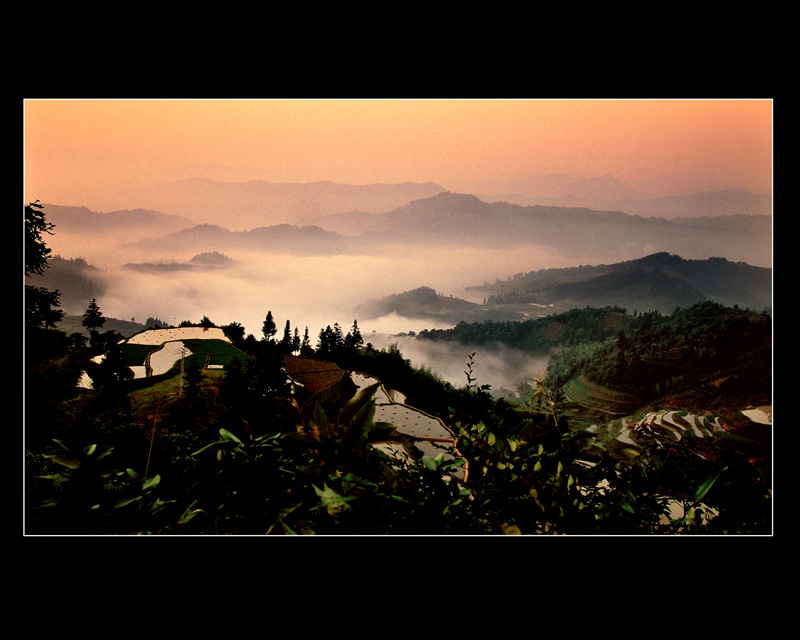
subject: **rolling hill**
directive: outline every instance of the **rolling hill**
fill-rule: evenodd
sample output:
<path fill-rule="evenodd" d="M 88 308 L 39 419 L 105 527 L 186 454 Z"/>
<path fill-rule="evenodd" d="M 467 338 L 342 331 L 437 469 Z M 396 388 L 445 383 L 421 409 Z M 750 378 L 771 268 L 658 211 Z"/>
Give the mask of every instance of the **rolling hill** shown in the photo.
<path fill-rule="evenodd" d="M 543 270 L 518 274 L 506 280 L 467 288 L 472 296 L 484 296 L 485 302 L 480 304 L 438 294 L 431 287 L 424 287 L 366 302 L 356 308 L 356 314 L 363 318 L 376 318 L 394 313 L 403 317 L 450 323 L 490 321 L 503 322 L 546 316 L 573 308 L 619 306 L 631 312 L 657 311 L 667 315 L 677 307 L 683 308 L 708 300 L 731 306 L 736 305 L 758 311 L 772 309 L 772 270 L 717 258 L 690 260 L 663 252 L 639 259 L 614 264 Z"/>
<path fill-rule="evenodd" d="M 136 247 L 159 251 L 190 250 L 219 251 L 239 249 L 302 255 L 335 255 L 355 252 L 357 245 L 351 239 L 315 226 L 299 226 L 284 224 L 260 227 L 246 231 L 233 231 L 217 225 L 201 224 L 156 238 L 148 238 L 132 243 Z"/>
<path fill-rule="evenodd" d="M 643 258 L 609 265 L 583 266 L 565 269 L 548 269 L 517 275 L 507 281 L 499 281 L 493 284 L 470 288 L 471 292 L 487 296 L 487 304 L 515 304 L 534 303 L 544 305 L 599 306 L 616 305 L 639 311 L 653 310 L 669 314 L 676 306 L 685 307 L 708 299 L 730 306 L 737 305 L 757 310 L 770 309 L 772 305 L 772 269 L 731 262 L 723 258 L 710 258 L 706 260 L 689 260 L 662 251 Z"/>

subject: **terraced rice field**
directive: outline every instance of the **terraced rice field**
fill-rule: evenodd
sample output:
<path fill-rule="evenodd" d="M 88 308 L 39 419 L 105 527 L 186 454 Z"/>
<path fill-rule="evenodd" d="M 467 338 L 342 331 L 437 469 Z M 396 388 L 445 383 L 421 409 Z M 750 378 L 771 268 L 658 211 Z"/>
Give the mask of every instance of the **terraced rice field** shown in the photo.
<path fill-rule="evenodd" d="M 402 433 L 416 438 L 454 442 L 454 436 L 439 419 L 405 404 L 402 394 L 398 394 L 399 400 L 394 399 L 396 392 L 385 389 L 382 384 L 375 396 L 376 406 L 375 421 L 387 422 L 397 425 Z M 359 389 L 378 382 L 377 379 L 357 373 L 351 373 L 351 377 Z"/>
<path fill-rule="evenodd" d="M 397 433 L 412 437 L 416 448 L 425 456 L 435 457 L 443 452 L 445 459 L 452 459 L 456 455 L 455 448 L 456 441 L 454 436 L 441 420 L 422 411 L 406 405 L 404 395 L 396 390 L 386 389 L 382 384 L 375 395 L 375 410 L 374 421 L 387 422 L 397 426 Z M 378 382 L 376 378 L 355 372 L 350 372 L 351 378 L 358 388 L 361 389 Z M 391 455 L 406 455 L 401 444 L 389 442 L 375 444 L 376 447 Z M 459 476 L 463 478 L 463 474 L 459 472 Z"/>
<path fill-rule="evenodd" d="M 563 388 L 564 393 L 568 399 L 587 409 L 597 410 L 612 415 L 627 415 L 636 409 L 639 404 L 639 399 L 631 395 L 615 391 L 591 382 L 583 376 L 579 376 L 568 381 Z"/>
<path fill-rule="evenodd" d="M 149 354 L 148 359 L 149 366 L 152 371 L 153 375 L 159 375 L 170 370 L 181 357 L 187 357 L 193 354 L 181 341 L 171 341 L 163 344 L 160 349 Z"/>
<path fill-rule="evenodd" d="M 216 327 L 205 328 L 201 327 L 175 327 L 177 328 L 155 329 L 149 329 L 133 336 L 127 340 L 127 344 L 148 345 L 152 345 L 156 346 L 168 342 L 179 340 L 186 340 L 197 339 L 208 340 L 212 339 L 221 340 L 230 343 L 230 341 L 221 329 Z"/>
<path fill-rule="evenodd" d="M 676 441 L 683 437 L 712 438 L 717 434 L 726 432 L 719 420 L 719 417 L 710 417 L 672 410 L 661 410 L 656 412 L 650 412 L 635 425 L 636 430 L 643 431 L 653 427 L 660 427 L 662 431 L 670 432 Z"/>
<path fill-rule="evenodd" d="M 771 427 L 765 423 L 767 417 L 771 418 L 771 407 L 761 407 L 756 409 L 741 411 L 743 415 L 751 420 L 752 428 L 731 427 L 720 415 L 706 415 L 671 409 L 662 409 L 648 412 L 638 419 L 634 419 L 629 416 L 611 420 L 603 424 L 594 424 L 586 429 L 596 435 L 593 446 L 606 451 L 623 451 L 627 448 L 634 450 L 653 442 L 668 446 L 683 440 L 690 442 L 690 450 L 700 457 L 708 459 L 716 458 L 722 441 L 741 446 L 748 446 L 762 442 L 770 444 Z"/>
<path fill-rule="evenodd" d="M 134 336 L 120 345 L 125 361 L 134 373 L 134 378 L 141 378 L 150 375 L 160 375 L 170 370 L 181 358 L 197 354 L 205 358 L 205 368 L 221 368 L 230 363 L 234 357 L 245 359 L 244 354 L 234 347 L 221 329 L 215 328 L 204 329 L 200 327 L 178 327 L 180 328 L 148 330 Z"/>

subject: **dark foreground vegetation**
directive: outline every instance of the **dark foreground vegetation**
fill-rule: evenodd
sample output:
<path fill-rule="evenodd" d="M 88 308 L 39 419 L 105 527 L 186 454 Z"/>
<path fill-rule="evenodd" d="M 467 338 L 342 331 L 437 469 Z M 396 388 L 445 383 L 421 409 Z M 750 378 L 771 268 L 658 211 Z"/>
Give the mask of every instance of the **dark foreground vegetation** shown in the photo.
<path fill-rule="evenodd" d="M 224 327 L 238 354 L 225 353 L 225 370 L 203 369 L 203 358 L 186 359 L 182 384 L 179 367 L 144 384 L 130 379 L 127 358 L 113 332 L 102 332 L 103 315 L 93 300 L 82 323 L 91 337 L 57 331 L 57 292 L 26 291 L 25 488 L 24 533 L 31 535 L 280 535 L 284 534 L 363 535 L 448 535 L 545 534 L 599 535 L 692 534 L 770 534 L 772 529 L 769 461 L 744 449 L 709 460 L 692 454 L 690 443 L 666 447 L 645 442 L 625 456 L 599 454 L 588 465 L 586 418 L 563 396 L 563 380 L 578 375 L 649 402 L 722 377 L 728 381 L 727 396 L 769 397 L 770 375 L 764 341 L 770 342 L 768 319 L 738 310 L 703 305 L 668 317 L 629 317 L 620 310 L 578 313 L 561 321 L 559 356 L 553 360 L 554 378 L 533 380 L 531 397 L 515 404 L 493 398 L 488 388 L 474 385 L 471 356 L 465 364 L 465 386 L 456 387 L 410 364 L 395 347 L 379 350 L 364 342 L 355 323 L 345 336 L 338 326 L 321 331 L 316 346 L 287 324 L 281 339 L 268 312 L 261 340 L 244 334 L 236 324 Z M 315 394 L 295 384 L 286 375 L 283 358 L 293 352 L 370 374 L 407 395 L 407 403 L 440 417 L 456 432 L 460 459 L 427 456 L 391 457 L 371 445 L 390 436 L 390 426 L 374 422 L 374 387 L 357 394 L 347 384 L 334 384 Z M 48 253 L 41 234 L 49 231 L 39 208 L 27 207 L 30 248 L 26 248 L 26 275 L 45 268 Z M 92 389 L 77 386 L 82 370 L 92 376 Z M 742 354 L 757 354 L 760 359 L 747 372 Z M 670 500 L 682 505 L 680 517 L 668 517 Z M 452 473 L 465 465 L 469 473 L 462 483 Z M 722 351 L 723 340 L 743 347 Z M 553 328 L 543 333 L 558 340 Z"/>

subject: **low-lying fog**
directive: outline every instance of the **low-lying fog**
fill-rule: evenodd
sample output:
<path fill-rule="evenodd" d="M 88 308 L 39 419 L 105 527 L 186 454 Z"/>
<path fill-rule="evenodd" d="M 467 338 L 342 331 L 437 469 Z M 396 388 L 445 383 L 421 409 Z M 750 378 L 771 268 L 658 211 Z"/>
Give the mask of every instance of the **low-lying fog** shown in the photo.
<path fill-rule="evenodd" d="M 66 258 L 81 258 L 98 269 L 107 291 L 97 299 L 103 316 L 144 323 L 150 316 L 173 325 L 185 320 L 199 322 L 205 315 L 217 325 L 237 322 L 259 339 L 266 312 L 271 311 L 280 335 L 287 320 L 303 334 L 306 327 L 315 346 L 320 330 L 337 322 L 346 334 L 356 319 L 365 341 L 381 349 L 395 341 L 403 354 L 416 366 L 429 368 L 458 387 L 467 383 L 464 371 L 470 352 L 477 351 L 475 366 L 476 383 L 497 387 L 541 372 L 545 364 L 537 360 L 531 362 L 523 353 L 436 344 L 391 334 L 447 327 L 427 321 L 392 316 L 376 319 L 356 318 L 352 309 L 363 302 L 427 285 L 446 295 L 469 298 L 464 287 L 506 278 L 516 272 L 555 266 L 572 266 L 571 259 L 557 256 L 550 250 L 525 247 L 496 250 L 465 248 L 413 248 L 406 246 L 385 246 L 371 255 L 309 256 L 242 251 L 219 251 L 235 262 L 229 267 L 152 273 L 124 268 L 125 263 L 186 263 L 200 251 L 177 252 L 173 255 L 154 255 L 152 251 L 135 248 L 102 238 L 55 232 L 47 241 L 54 254 Z"/>
<path fill-rule="evenodd" d="M 524 379 L 542 374 L 547 365 L 547 358 L 530 354 L 498 344 L 490 346 L 476 346 L 428 341 L 407 336 L 395 336 L 384 334 L 365 335 L 365 342 L 371 342 L 375 348 L 385 348 L 392 344 L 396 344 L 401 353 L 416 367 L 422 367 L 432 370 L 445 380 L 460 388 L 467 384 L 466 372 L 470 354 L 474 353 L 473 366 L 471 373 L 473 384 L 480 386 L 489 384 L 494 392 L 506 385 L 513 385 L 520 382 Z"/>

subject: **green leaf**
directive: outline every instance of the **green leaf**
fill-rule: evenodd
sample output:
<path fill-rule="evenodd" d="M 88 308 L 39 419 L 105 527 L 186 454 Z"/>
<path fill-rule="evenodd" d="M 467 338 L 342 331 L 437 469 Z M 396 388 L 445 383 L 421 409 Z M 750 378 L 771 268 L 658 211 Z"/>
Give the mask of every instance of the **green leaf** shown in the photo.
<path fill-rule="evenodd" d="M 60 446 L 66 451 L 70 453 L 72 453 L 72 451 L 66 445 L 62 440 L 57 439 L 53 439 L 53 441 L 57 443 Z"/>
<path fill-rule="evenodd" d="M 135 502 L 141 500 L 142 496 L 136 496 L 131 498 L 121 500 L 114 503 L 112 507 L 113 509 L 121 508 Z"/>
<path fill-rule="evenodd" d="M 96 460 L 99 460 L 103 458 L 113 452 L 114 448 L 113 447 L 109 445 L 105 445 L 101 450 L 95 457 Z"/>
<path fill-rule="evenodd" d="M 377 382 L 362 389 L 351 398 L 341 407 L 338 418 L 340 423 L 349 423 L 355 415 L 367 405 L 373 401 L 373 397 L 375 393 L 382 384 Z"/>
<path fill-rule="evenodd" d="M 49 459 L 50 459 L 60 465 L 72 469 L 77 469 L 81 467 L 81 462 L 71 457 L 65 456 L 58 454 L 46 454 L 42 456 Z"/>
<path fill-rule="evenodd" d="M 180 525 L 187 523 L 199 513 L 206 513 L 202 510 L 193 508 L 197 502 L 196 499 L 184 510 L 177 520 L 177 524 Z"/>
<path fill-rule="evenodd" d="M 326 413 L 321 405 L 318 401 L 314 406 L 313 413 L 313 424 L 316 428 L 316 432 L 320 441 L 327 441 L 330 437 L 330 427 Z"/>
<path fill-rule="evenodd" d="M 209 449 L 218 448 L 220 447 L 222 443 L 218 442 L 214 442 L 204 446 L 200 449 L 190 454 L 192 456 L 196 456 L 205 451 Z"/>
<path fill-rule="evenodd" d="M 727 466 L 722 469 L 716 474 L 710 477 L 703 482 L 697 491 L 694 498 L 695 502 L 700 502 L 705 496 L 715 483 L 720 476 L 728 467 Z"/>
<path fill-rule="evenodd" d="M 239 445 L 243 445 L 242 441 L 237 438 L 234 434 L 224 428 L 220 428 L 219 431 L 220 434 L 225 441 L 233 441 Z"/>
<path fill-rule="evenodd" d="M 358 410 L 351 418 L 349 422 L 349 426 L 355 429 L 361 437 L 366 438 L 373 425 L 373 419 L 375 412 L 375 402 L 370 398 L 367 403 L 361 406 Z"/>
<path fill-rule="evenodd" d="M 343 496 L 339 494 L 324 483 L 322 491 L 314 485 L 313 487 L 322 504 L 331 516 L 336 516 L 349 510 L 350 508 L 347 502 L 354 499 L 354 497 Z"/>
<path fill-rule="evenodd" d="M 370 432 L 370 440 L 374 441 L 387 438 L 391 434 L 397 430 L 398 426 L 394 424 L 386 422 L 373 422 L 371 431 Z"/>
<path fill-rule="evenodd" d="M 143 484 L 143 490 L 146 491 L 150 490 L 154 488 L 159 484 L 161 480 L 160 475 L 156 475 L 151 478 L 146 479 Z"/>

